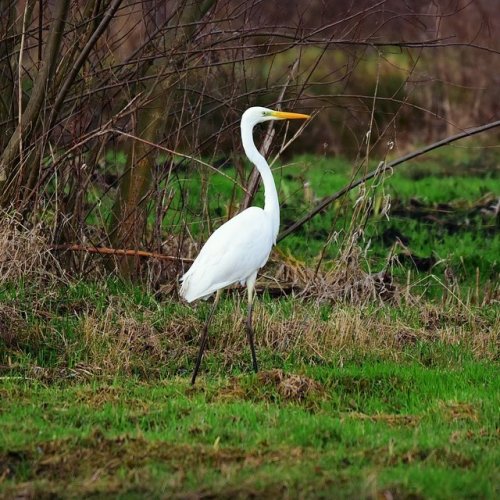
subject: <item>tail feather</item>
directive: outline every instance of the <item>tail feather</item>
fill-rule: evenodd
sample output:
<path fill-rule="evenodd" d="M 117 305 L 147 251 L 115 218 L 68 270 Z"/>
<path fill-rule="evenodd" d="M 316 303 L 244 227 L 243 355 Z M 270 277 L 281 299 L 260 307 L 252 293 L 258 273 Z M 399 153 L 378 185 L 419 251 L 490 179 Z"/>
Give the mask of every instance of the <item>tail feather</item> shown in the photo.
<path fill-rule="evenodd" d="M 182 284 L 179 292 L 182 298 L 183 298 L 189 303 L 193 302 L 196 298 L 192 292 L 194 292 L 193 291 L 190 286 L 190 281 L 189 276 L 190 275 L 186 274 L 182 276 L 181 280 Z"/>

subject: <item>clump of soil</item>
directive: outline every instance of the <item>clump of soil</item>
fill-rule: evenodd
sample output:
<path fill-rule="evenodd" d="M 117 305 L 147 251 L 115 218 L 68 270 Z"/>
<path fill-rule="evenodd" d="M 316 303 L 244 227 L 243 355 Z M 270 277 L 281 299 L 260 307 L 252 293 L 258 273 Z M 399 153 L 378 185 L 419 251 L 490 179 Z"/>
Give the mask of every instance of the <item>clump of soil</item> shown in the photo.
<path fill-rule="evenodd" d="M 289 374 L 279 369 L 260 371 L 257 375 L 257 380 L 238 377 L 232 378 L 228 384 L 219 391 L 216 396 L 217 399 L 237 398 L 258 401 L 270 401 L 275 402 L 279 401 L 308 403 L 323 399 L 326 394 L 324 387 L 318 382 L 306 376 L 297 374 Z"/>
<path fill-rule="evenodd" d="M 297 374 L 288 374 L 278 368 L 273 370 L 263 371 L 258 374 L 258 380 L 265 385 L 275 387 L 279 395 L 286 400 L 297 401 L 301 401 L 307 399 L 312 396 L 318 396 L 324 394 L 324 389 L 320 383 L 306 376 Z"/>

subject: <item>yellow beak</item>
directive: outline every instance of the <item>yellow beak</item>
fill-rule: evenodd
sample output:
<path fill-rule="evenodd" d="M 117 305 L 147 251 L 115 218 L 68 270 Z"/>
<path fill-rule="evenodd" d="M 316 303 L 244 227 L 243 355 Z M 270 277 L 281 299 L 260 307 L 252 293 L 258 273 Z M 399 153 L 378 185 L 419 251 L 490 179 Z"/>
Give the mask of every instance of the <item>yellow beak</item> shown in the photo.
<path fill-rule="evenodd" d="M 306 119 L 310 118 L 310 115 L 303 114 L 290 112 L 272 111 L 272 116 L 277 118 L 280 119 Z"/>

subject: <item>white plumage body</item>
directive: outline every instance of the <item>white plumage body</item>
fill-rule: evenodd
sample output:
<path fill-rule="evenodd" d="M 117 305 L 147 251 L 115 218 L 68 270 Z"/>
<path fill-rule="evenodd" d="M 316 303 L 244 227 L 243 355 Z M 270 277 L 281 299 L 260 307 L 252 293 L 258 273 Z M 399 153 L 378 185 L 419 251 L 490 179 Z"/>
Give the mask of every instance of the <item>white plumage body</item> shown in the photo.
<path fill-rule="evenodd" d="M 215 231 L 207 241 L 189 270 L 182 276 L 182 286 L 179 293 L 189 302 L 202 298 L 206 298 L 216 291 L 238 282 L 245 284 L 267 261 L 275 241 L 272 220 L 266 211 L 258 207 L 250 207 L 231 219 Z"/>
<path fill-rule="evenodd" d="M 255 125 L 270 120 L 295 119 L 307 119 L 309 115 L 271 110 L 263 107 L 252 107 L 245 111 L 241 120 L 241 135 L 244 151 L 249 159 L 259 171 L 263 182 L 265 199 L 264 209 L 253 207 L 248 208 L 218 228 L 206 242 L 191 267 L 181 279 L 182 283 L 180 295 L 189 302 L 202 298 L 206 298 L 215 292 L 237 282 L 247 285 L 249 305 L 251 310 L 254 286 L 258 270 L 265 265 L 278 235 L 280 218 L 278 195 L 270 167 L 255 146 L 252 134 Z M 196 376 L 196 368 L 193 380 Z"/>

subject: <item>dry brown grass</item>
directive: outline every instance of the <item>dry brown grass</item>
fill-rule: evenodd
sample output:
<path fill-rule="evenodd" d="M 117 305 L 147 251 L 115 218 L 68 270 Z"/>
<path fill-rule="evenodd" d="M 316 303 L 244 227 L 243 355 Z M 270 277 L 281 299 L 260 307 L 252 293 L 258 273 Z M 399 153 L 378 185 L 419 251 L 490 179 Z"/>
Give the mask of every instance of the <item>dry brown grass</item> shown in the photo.
<path fill-rule="evenodd" d="M 131 317 L 121 316 L 110 307 L 105 314 L 99 318 L 93 315 L 84 316 L 81 326 L 86 353 L 89 363 L 100 367 L 104 372 L 109 373 L 116 370 L 128 373 L 137 365 L 139 360 L 148 360 L 156 366 L 166 359 L 166 351 L 163 350 L 159 332 L 148 322 L 141 322 Z M 146 364 L 141 363 L 143 369 L 147 369 Z"/>
<path fill-rule="evenodd" d="M 322 312 L 317 305 L 296 301 L 287 317 L 279 307 L 257 306 L 255 314 L 256 341 L 259 350 L 276 353 L 285 358 L 294 353 L 310 358 L 326 360 L 337 359 L 341 362 L 355 355 L 373 355 L 398 361 L 405 359 L 409 350 L 417 343 L 455 345 L 459 344 L 479 358 L 491 358 L 495 356 L 495 344 L 498 339 L 498 324 L 477 323 L 473 316 L 465 320 L 452 311 L 440 314 L 440 323 L 426 323 L 426 316 L 438 313 L 421 306 L 419 326 L 410 326 L 402 319 L 392 319 L 382 311 L 348 306 L 333 306 L 327 319 L 321 319 Z M 93 367 L 99 367 L 99 374 L 133 373 L 151 376 L 162 372 L 167 365 L 176 370 L 187 370 L 196 353 L 199 333 L 204 319 L 174 314 L 169 317 L 166 324 L 158 324 L 153 313 L 145 313 L 140 321 L 132 316 L 133 311 L 116 310 L 110 307 L 104 315 L 87 314 L 82 318 L 81 327 L 85 355 L 84 364 L 91 373 Z M 216 354 L 226 369 L 243 362 L 248 354 L 243 322 L 244 314 L 238 309 L 223 309 L 215 318 L 210 336 L 208 352 Z M 274 383 L 285 398 L 294 393 L 308 392 L 307 383 L 302 380 L 281 379 L 278 372 L 264 372 L 265 382 Z M 82 350 L 81 342 L 74 342 L 68 350 Z"/>
<path fill-rule="evenodd" d="M 75 311 L 45 309 L 38 305 L 28 314 L 15 304 L 0 304 L 0 338 L 3 369 L 24 368 L 28 377 L 49 381 L 61 378 L 72 379 L 113 376 L 118 373 L 154 377 L 167 373 L 187 373 L 197 352 L 199 335 L 204 323 L 206 304 L 199 305 L 203 310 L 190 310 L 185 306 L 169 306 L 170 315 L 161 314 L 158 309 L 134 305 L 126 296 L 111 297 L 104 312 L 92 308 L 90 304 Z M 362 306 L 330 302 L 326 304 L 304 299 L 287 299 L 280 301 L 257 302 L 254 313 L 256 343 L 261 359 L 274 353 L 285 359 L 291 355 L 302 357 L 310 362 L 343 362 L 358 356 L 372 356 L 395 361 L 405 360 L 412 351 L 423 345 L 459 345 L 479 359 L 492 359 L 496 358 L 500 324 L 499 318 L 488 318 L 460 304 L 445 309 L 429 303 L 401 307 L 368 305 Z M 229 371 L 235 366 L 249 366 L 250 361 L 244 327 L 245 313 L 238 294 L 233 300 L 223 301 L 212 322 L 207 353 L 216 355 L 220 368 Z M 262 383 L 272 383 L 284 398 L 309 391 L 306 380 L 283 379 L 281 371 L 264 372 Z M 49 368 L 36 360 L 46 358 L 43 351 L 50 351 L 52 360 Z M 24 359 L 25 353 L 30 353 L 33 362 L 23 368 L 16 359 Z M 60 325 L 69 316 L 73 321 L 71 329 Z"/>
<path fill-rule="evenodd" d="M 352 247 L 348 252 L 341 254 L 330 269 L 315 269 L 292 257 L 280 254 L 279 259 L 274 261 L 275 273 L 261 287 L 274 295 L 288 295 L 294 293 L 298 298 L 311 299 L 319 302 L 332 301 L 341 301 L 357 305 L 362 305 L 374 301 L 380 303 L 398 303 L 405 289 L 394 282 L 390 273 L 385 270 L 375 273 L 370 273 L 365 271 L 362 264 L 363 258 L 359 247 Z"/>
<path fill-rule="evenodd" d="M 259 400 L 273 401 L 277 398 L 286 402 L 311 402 L 321 400 L 327 397 L 326 391 L 322 384 L 311 378 L 301 374 L 287 373 L 281 369 L 261 370 L 257 375 L 257 384 L 248 384 L 245 380 L 238 377 L 232 377 L 229 382 L 218 390 L 215 396 L 216 401 L 236 399 Z"/>
<path fill-rule="evenodd" d="M 178 303 L 173 289 L 150 306 L 139 305 L 124 294 L 111 294 L 104 283 L 99 291 L 100 297 L 96 302 L 92 295 L 81 295 L 70 301 L 61 300 L 71 283 L 62 284 L 54 259 L 40 228 L 26 229 L 19 225 L 15 217 L 3 217 L 0 227 L 0 284 L 24 279 L 33 288 L 27 299 L 0 301 L 0 367 L 8 370 L 20 366 L 28 353 L 31 360 L 26 376 L 50 381 L 59 378 L 89 378 L 120 373 L 153 376 L 167 372 L 187 373 L 198 349 L 198 337 L 204 323 L 206 303 L 190 308 Z M 340 363 L 353 356 L 372 355 L 398 361 L 406 358 L 408 350 L 420 344 L 461 345 L 479 358 L 491 359 L 497 356 L 500 325 L 499 315 L 483 315 L 480 310 L 465 303 L 457 297 L 439 304 L 420 299 L 405 287 L 392 283 L 389 271 L 371 274 L 363 270 L 363 258 L 354 232 L 352 238 L 347 240 L 337 261 L 331 268 L 311 268 L 291 257 L 282 255 L 274 267 L 274 292 L 278 295 L 295 295 L 289 299 L 268 301 L 257 300 L 254 315 L 257 347 L 263 355 L 273 353 L 285 358 L 293 353 L 318 362 L 336 360 Z M 216 353 L 221 366 L 227 370 L 248 360 L 244 323 L 245 317 L 242 294 L 232 291 L 232 300 L 223 301 L 214 318 L 209 337 L 208 353 Z M 288 389 L 293 393 L 305 390 L 301 380 L 288 380 L 275 383 L 285 398 Z M 44 366 L 43 360 L 50 351 L 50 366 Z M 290 288 L 283 293 L 276 284 L 283 284 Z M 107 304 L 104 309 L 95 305 L 104 300 Z M 161 311 L 165 308 L 170 311 L 168 316 Z"/>
<path fill-rule="evenodd" d="M 368 415 L 360 412 L 352 411 L 344 415 L 344 419 L 345 418 L 360 420 L 368 420 L 374 422 L 383 422 L 390 426 L 409 426 L 416 427 L 422 418 L 419 416 L 404 414 L 391 414 L 381 413 L 372 415 Z"/>
<path fill-rule="evenodd" d="M 4 213 L 0 217 L 0 284 L 8 282 L 12 282 L 23 278 L 27 279 L 34 278 L 46 273 L 48 251 L 48 247 L 40 226 L 29 229 L 21 225 L 16 215 L 8 215 Z"/>

